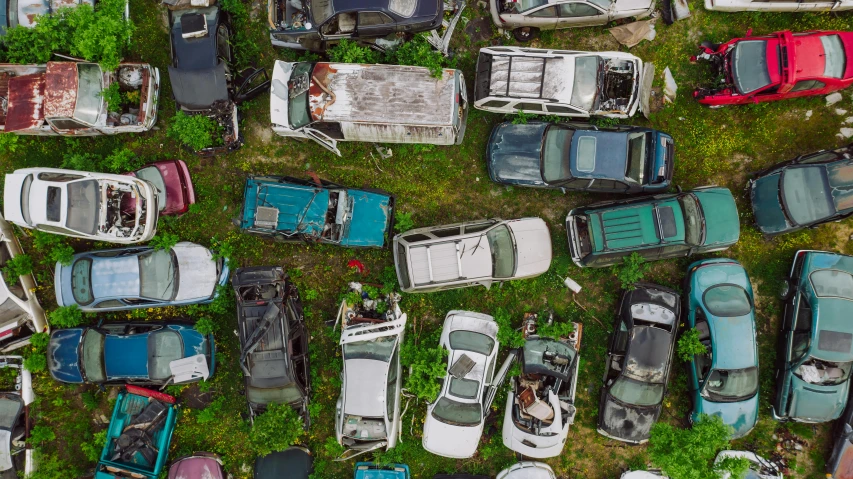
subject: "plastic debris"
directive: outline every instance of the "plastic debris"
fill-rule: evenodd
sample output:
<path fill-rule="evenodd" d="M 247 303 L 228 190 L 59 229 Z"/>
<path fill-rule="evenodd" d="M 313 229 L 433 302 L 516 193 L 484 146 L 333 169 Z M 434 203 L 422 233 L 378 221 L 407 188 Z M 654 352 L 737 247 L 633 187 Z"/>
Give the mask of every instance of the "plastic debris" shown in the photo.
<path fill-rule="evenodd" d="M 361 275 L 367 270 L 363 263 L 358 260 L 353 259 L 348 262 L 347 265 L 350 268 L 356 268 Z M 360 283 L 357 288 L 352 285 L 358 283 L 351 283 L 350 286 L 352 289 L 356 289 L 360 290 Z"/>
<path fill-rule="evenodd" d="M 375 149 L 382 159 L 387 159 L 392 157 L 393 153 L 391 149 L 387 147 L 380 146 L 379 144 L 374 144 Z"/>
<path fill-rule="evenodd" d="M 836 110 L 835 108 L 835 113 L 840 116 L 843 115 L 845 115 L 848 111 L 848 110 L 837 108 Z"/>
<path fill-rule="evenodd" d="M 841 128 L 839 133 L 835 136 L 837 136 L 843 139 L 853 137 L 853 128 Z"/>
<path fill-rule="evenodd" d="M 665 82 L 664 95 L 664 103 L 673 103 L 676 97 L 677 88 L 678 88 L 671 71 L 667 66 L 664 71 Z"/>
<path fill-rule="evenodd" d="M 845 124 L 849 124 L 853 123 L 853 117 L 847 117 L 844 122 Z"/>
<path fill-rule="evenodd" d="M 826 106 L 830 106 L 842 100 L 842 96 L 840 92 L 835 92 L 825 97 L 826 101 Z"/>
<path fill-rule="evenodd" d="M 564 285 L 574 293 L 576 294 L 580 292 L 582 288 L 578 283 L 569 277 L 564 278 Z"/>
<path fill-rule="evenodd" d="M 811 118 L 813 114 L 813 112 L 812 110 L 808 110 L 805 114 L 805 117 L 807 120 Z"/>
<path fill-rule="evenodd" d="M 664 8 L 664 20 L 667 24 L 671 24 L 677 21 L 691 16 L 691 14 L 687 0 L 664 0 L 663 10 Z"/>
<path fill-rule="evenodd" d="M 619 43 L 630 48 L 638 44 L 644 39 L 650 41 L 654 39 L 656 35 L 653 20 L 644 20 L 622 25 L 609 29 L 609 31 Z"/>

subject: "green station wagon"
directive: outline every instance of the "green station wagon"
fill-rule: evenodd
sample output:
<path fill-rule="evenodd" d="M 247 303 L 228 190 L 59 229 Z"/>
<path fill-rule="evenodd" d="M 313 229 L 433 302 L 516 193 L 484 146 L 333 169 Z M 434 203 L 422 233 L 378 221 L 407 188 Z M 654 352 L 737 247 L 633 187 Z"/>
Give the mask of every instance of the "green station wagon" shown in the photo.
<path fill-rule="evenodd" d="M 706 186 L 688 192 L 650 196 L 597 203 L 571 210 L 566 219 L 566 225 L 572 260 L 580 267 L 602 267 L 620 263 L 624 257 L 636 252 L 649 261 L 724 250 L 736 243 L 739 237 L 739 220 L 737 208 L 731 192 L 726 188 Z"/>

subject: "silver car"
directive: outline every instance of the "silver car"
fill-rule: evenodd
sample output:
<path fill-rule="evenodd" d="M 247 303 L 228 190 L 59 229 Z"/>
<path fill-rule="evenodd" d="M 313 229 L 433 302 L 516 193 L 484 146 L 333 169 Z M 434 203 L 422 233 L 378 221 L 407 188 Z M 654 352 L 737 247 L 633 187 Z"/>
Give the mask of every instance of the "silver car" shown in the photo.
<path fill-rule="evenodd" d="M 504 281 L 534 277 L 544 273 L 549 269 L 552 257 L 551 237 L 546 223 L 539 217 L 532 217 L 512 220 L 493 219 L 415 229 L 396 235 L 393 242 L 395 264 L 399 285 L 404 292 L 429 292 L 480 285 L 490 288 L 492 284 Z"/>
<path fill-rule="evenodd" d="M 529 41 L 535 38 L 541 30 L 549 30 L 598 25 L 604 25 L 615 20 L 633 17 L 638 18 L 648 17 L 654 9 L 656 2 L 648 0 L 490 0 L 490 10 L 493 21 L 499 28 L 511 29 L 516 39 L 522 42 Z"/>

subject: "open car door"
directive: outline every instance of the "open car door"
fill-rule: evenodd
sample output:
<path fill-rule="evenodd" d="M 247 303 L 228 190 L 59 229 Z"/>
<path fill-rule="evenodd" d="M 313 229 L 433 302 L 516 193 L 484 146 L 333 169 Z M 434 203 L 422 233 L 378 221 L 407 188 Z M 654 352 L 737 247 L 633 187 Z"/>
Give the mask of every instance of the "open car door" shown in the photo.
<path fill-rule="evenodd" d="M 640 109 L 645 117 L 648 119 L 650 114 L 650 97 L 655 71 L 655 65 L 649 62 L 645 62 L 644 65 L 643 71 L 640 77 L 640 85 L 638 93 L 639 95 Z"/>
<path fill-rule="evenodd" d="M 242 80 L 234 95 L 234 102 L 239 105 L 243 102 L 251 100 L 255 98 L 262 93 L 270 89 L 271 82 L 266 69 L 262 68 L 250 69 L 242 70 L 238 78 Z"/>
<path fill-rule="evenodd" d="M 334 153 L 340 158 L 341 154 L 339 150 L 336 146 L 337 141 L 333 139 L 324 133 L 318 130 L 311 128 L 306 127 L 302 131 L 315 141 L 328 150 Z"/>
<path fill-rule="evenodd" d="M 487 388 L 484 398 L 483 411 L 489 411 L 498 390 L 503 383 L 505 379 L 509 369 L 515 360 L 520 349 L 514 349 L 510 351 L 508 356 L 502 364 L 502 365 Z"/>

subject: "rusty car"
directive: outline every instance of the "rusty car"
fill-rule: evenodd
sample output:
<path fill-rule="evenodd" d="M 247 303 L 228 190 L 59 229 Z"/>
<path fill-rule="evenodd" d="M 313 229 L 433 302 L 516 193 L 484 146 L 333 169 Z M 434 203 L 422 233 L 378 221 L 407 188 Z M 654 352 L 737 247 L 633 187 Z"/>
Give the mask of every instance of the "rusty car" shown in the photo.
<path fill-rule="evenodd" d="M 465 82 L 461 70 L 443 69 L 440 78 L 433 77 L 427 68 L 418 66 L 370 65 L 319 62 L 315 63 L 304 62 L 290 63 L 276 60 L 270 98 L 270 112 L 273 132 L 285 137 L 310 138 L 340 157 L 337 141 L 356 141 L 390 143 L 417 143 L 443 145 L 460 145 L 464 137 L 468 106 Z"/>
<path fill-rule="evenodd" d="M 156 122 L 160 82 L 158 69 L 144 63 L 121 63 L 116 71 L 104 71 L 97 63 L 61 61 L 38 65 L 0 64 L 0 97 L 4 98 L 0 112 L 0 131 L 25 135 L 94 136 L 124 133 L 136 133 L 150 130 Z M 120 93 L 124 93 L 121 105 L 108 104 L 104 94 L 117 82 Z"/>

